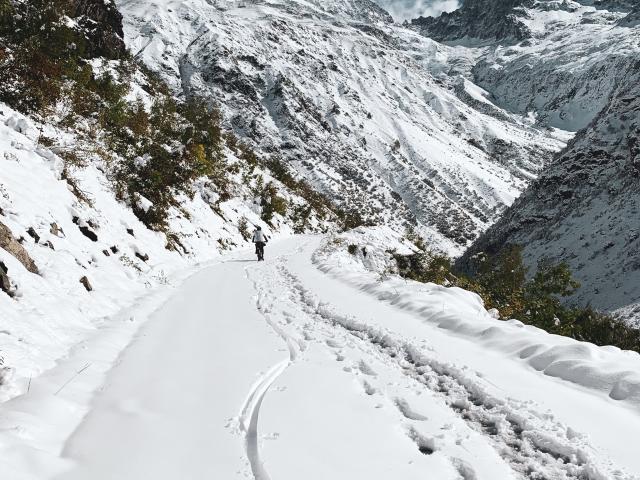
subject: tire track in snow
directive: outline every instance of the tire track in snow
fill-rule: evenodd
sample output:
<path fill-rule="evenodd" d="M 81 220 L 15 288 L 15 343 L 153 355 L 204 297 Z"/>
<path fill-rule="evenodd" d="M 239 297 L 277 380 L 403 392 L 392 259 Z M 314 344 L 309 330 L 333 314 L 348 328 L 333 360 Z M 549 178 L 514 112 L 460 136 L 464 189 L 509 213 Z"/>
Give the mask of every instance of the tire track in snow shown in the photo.
<path fill-rule="evenodd" d="M 272 385 L 290 364 L 290 360 L 285 360 L 275 365 L 257 381 L 252 388 L 240 414 L 240 423 L 242 431 L 245 433 L 245 449 L 255 480 L 270 480 L 270 477 L 265 468 L 259 452 L 258 424 L 260 409 L 264 398 Z"/>
<path fill-rule="evenodd" d="M 283 372 L 296 360 L 298 351 L 295 341 L 271 320 L 270 315 L 273 293 L 266 291 L 250 273 L 249 267 L 245 267 L 245 275 L 252 284 L 257 293 L 256 302 L 256 307 L 267 323 L 286 344 L 288 349 L 288 358 L 276 364 L 260 377 L 250 390 L 249 394 L 242 407 L 239 418 L 241 430 L 245 433 L 245 450 L 255 480 L 271 480 L 260 454 L 259 445 L 258 427 L 260 410 L 264 399 L 270 388 Z M 268 262 L 261 270 L 272 266 Z"/>

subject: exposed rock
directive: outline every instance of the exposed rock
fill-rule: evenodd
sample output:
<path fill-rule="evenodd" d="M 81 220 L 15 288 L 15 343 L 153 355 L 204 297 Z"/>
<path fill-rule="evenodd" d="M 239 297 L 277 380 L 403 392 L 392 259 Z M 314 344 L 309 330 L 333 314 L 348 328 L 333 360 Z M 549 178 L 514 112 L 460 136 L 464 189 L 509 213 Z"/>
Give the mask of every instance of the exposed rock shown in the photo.
<path fill-rule="evenodd" d="M 19 262 L 23 264 L 26 269 L 32 273 L 38 273 L 38 268 L 25 249 L 14 237 L 9 228 L 0 222 L 0 248 L 2 248 L 15 257 Z"/>
<path fill-rule="evenodd" d="M 104 0 L 74 0 L 75 16 L 78 17 L 78 21 L 86 33 L 87 37 L 87 42 L 88 54 L 90 58 L 99 57 L 105 57 L 111 59 L 117 59 L 122 57 L 126 52 L 121 14 L 116 7 L 115 2 L 108 2 Z"/>
<path fill-rule="evenodd" d="M 629 14 L 619 21 L 619 25 L 627 27 L 635 27 L 640 25 L 640 4 L 636 4 L 632 11 Z"/>
<path fill-rule="evenodd" d="M 59 236 L 64 236 L 64 232 L 63 229 L 58 226 L 57 223 L 53 222 L 50 226 L 50 233 L 56 236 L 61 237 Z"/>
<path fill-rule="evenodd" d="M 147 262 L 149 259 L 150 258 L 148 254 L 143 254 L 139 252 L 135 252 L 135 256 L 144 262 Z"/>
<path fill-rule="evenodd" d="M 88 238 L 93 242 L 97 242 L 98 238 L 97 234 L 91 229 L 91 224 L 83 221 L 78 218 L 80 217 L 73 217 L 73 221 L 78 227 L 80 231 L 84 236 Z"/>
<path fill-rule="evenodd" d="M 33 227 L 29 227 L 29 228 L 27 231 L 28 234 L 34 239 L 35 243 L 39 243 L 40 241 L 40 237 L 37 233 Z"/>
<path fill-rule="evenodd" d="M 535 4 L 535 0 L 465 0 L 461 8 L 449 13 L 445 12 L 439 17 L 420 17 L 411 21 L 411 25 L 424 35 L 439 41 L 451 41 L 465 38 L 514 42 L 523 40 L 531 36 L 531 30 L 521 21 L 521 17 L 526 15 L 522 7 L 530 7 Z"/>
<path fill-rule="evenodd" d="M 94 291 L 93 290 L 93 288 L 87 276 L 83 276 L 80 280 L 80 282 L 85 288 L 88 292 Z"/>
<path fill-rule="evenodd" d="M 11 296 L 13 295 L 11 288 L 11 284 L 8 275 L 8 269 L 4 263 L 0 261 L 0 290 Z"/>

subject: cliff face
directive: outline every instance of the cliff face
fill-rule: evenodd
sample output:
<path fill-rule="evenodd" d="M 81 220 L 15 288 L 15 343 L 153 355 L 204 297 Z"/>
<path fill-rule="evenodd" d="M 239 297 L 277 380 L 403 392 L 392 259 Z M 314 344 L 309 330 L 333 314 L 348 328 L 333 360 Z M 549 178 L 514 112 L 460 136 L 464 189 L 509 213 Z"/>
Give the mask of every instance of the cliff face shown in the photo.
<path fill-rule="evenodd" d="M 458 262 L 463 268 L 471 256 L 480 251 L 497 252 L 506 245 L 516 243 L 524 246 L 527 263 L 532 265 L 542 258 L 568 262 L 582 286 L 573 300 L 607 310 L 624 308 L 640 301 L 640 59 L 636 59 L 628 68 L 615 88 L 606 106 L 585 129 L 581 131 L 560 156 L 505 214 L 501 220 L 486 232 Z"/>
<path fill-rule="evenodd" d="M 124 35 L 122 21 L 122 16 L 114 3 L 106 0 L 74 0 L 75 17 L 78 17 L 81 25 L 85 31 L 88 39 L 89 54 L 93 57 L 120 58 L 125 52 Z"/>
<path fill-rule="evenodd" d="M 520 18 L 526 15 L 522 7 L 530 7 L 535 4 L 535 0 L 505 0 L 501 1 L 489 0 L 466 0 L 461 8 L 449 13 L 444 13 L 439 17 L 420 17 L 411 21 L 411 25 L 424 35 L 439 41 L 450 41 L 459 40 L 464 38 L 513 42 L 522 41 L 532 34 Z"/>

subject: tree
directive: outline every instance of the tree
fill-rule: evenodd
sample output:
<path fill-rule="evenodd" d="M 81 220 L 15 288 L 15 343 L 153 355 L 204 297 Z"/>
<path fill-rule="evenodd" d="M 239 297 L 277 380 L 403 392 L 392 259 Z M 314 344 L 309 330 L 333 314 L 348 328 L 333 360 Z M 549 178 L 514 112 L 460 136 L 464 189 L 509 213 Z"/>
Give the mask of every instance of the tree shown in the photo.
<path fill-rule="evenodd" d="M 527 271 L 527 267 L 523 265 L 522 254 L 522 247 L 518 245 L 510 245 L 494 257 L 483 256 L 479 258 L 477 281 L 488 293 L 488 308 L 497 308 L 504 317 L 509 318 L 523 311 L 523 294 Z"/>
<path fill-rule="evenodd" d="M 525 290 L 525 297 L 526 311 L 522 312 L 522 316 L 527 316 L 535 319 L 536 325 L 553 331 L 568 316 L 559 299 L 570 295 L 581 285 L 573 279 L 570 269 L 566 263 L 553 264 L 548 259 L 542 259 L 534 276 L 527 284 Z"/>
<path fill-rule="evenodd" d="M 278 195 L 278 191 L 275 185 L 270 182 L 265 187 L 261 195 L 261 202 L 262 210 L 261 219 L 270 224 L 273 218 L 273 215 L 276 213 L 282 216 L 285 216 L 287 212 L 287 204 L 286 200 Z"/>

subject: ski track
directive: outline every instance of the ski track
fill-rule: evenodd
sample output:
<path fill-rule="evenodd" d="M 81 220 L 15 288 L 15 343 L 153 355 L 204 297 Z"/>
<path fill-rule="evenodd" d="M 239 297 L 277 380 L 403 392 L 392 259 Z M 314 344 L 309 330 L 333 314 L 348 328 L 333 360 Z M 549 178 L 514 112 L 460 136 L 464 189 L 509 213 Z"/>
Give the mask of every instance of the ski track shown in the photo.
<path fill-rule="evenodd" d="M 534 404 L 495 396 L 482 384 L 492 385 L 467 368 L 440 361 L 423 345 L 419 346 L 389 331 L 382 331 L 362 323 L 355 318 L 342 315 L 328 304 L 320 302 L 314 293 L 305 288 L 299 278 L 287 269 L 288 253 L 266 262 L 245 268 L 245 274 L 255 290 L 256 308 L 274 333 L 286 344 L 287 358 L 275 364 L 262 374 L 250 390 L 238 416 L 238 422 L 244 437 L 246 455 L 255 480 L 271 480 L 260 452 L 259 417 L 263 401 L 274 384 L 292 364 L 303 356 L 310 342 L 316 343 L 333 355 L 339 368 L 354 375 L 367 396 L 382 395 L 397 409 L 402 428 L 423 455 L 430 455 L 439 449 L 438 442 L 415 426 L 429 420 L 428 412 L 422 412 L 400 395 L 390 395 L 377 386 L 378 373 L 366 359 L 374 359 L 400 372 L 407 381 L 432 395 L 472 430 L 480 434 L 518 478 L 537 480 L 635 480 L 639 478 L 625 474 L 610 464 L 596 467 L 594 453 L 584 437 L 556 421 L 551 413 L 536 411 Z M 473 480 L 480 478 L 471 463 L 451 454 L 447 460 L 463 480 Z M 362 353 L 359 358 L 345 355 L 345 347 Z"/>
<path fill-rule="evenodd" d="M 271 319 L 270 314 L 274 300 L 274 292 L 266 288 L 251 276 L 249 267 L 245 267 L 245 275 L 252 284 L 257 293 L 256 298 L 256 307 L 267 323 L 273 330 L 286 343 L 288 350 L 288 358 L 274 365 L 264 374 L 258 380 L 251 389 L 239 416 L 241 429 L 245 434 L 245 449 L 255 480 L 271 480 L 260 454 L 258 429 L 259 415 L 263 400 L 271 387 L 280 376 L 297 357 L 297 348 L 293 339 Z"/>

